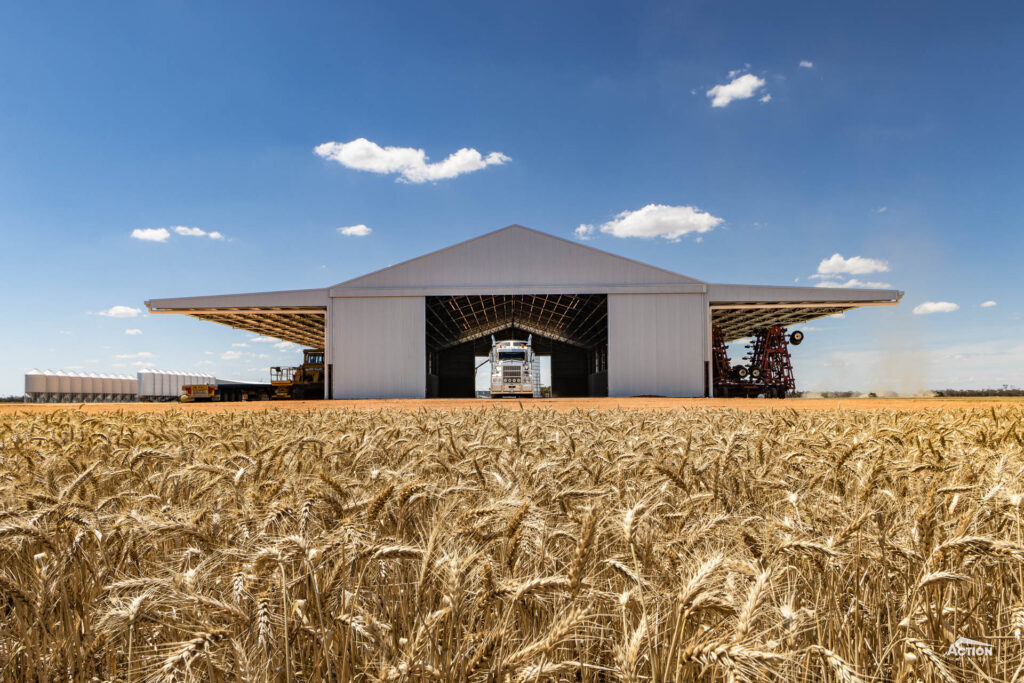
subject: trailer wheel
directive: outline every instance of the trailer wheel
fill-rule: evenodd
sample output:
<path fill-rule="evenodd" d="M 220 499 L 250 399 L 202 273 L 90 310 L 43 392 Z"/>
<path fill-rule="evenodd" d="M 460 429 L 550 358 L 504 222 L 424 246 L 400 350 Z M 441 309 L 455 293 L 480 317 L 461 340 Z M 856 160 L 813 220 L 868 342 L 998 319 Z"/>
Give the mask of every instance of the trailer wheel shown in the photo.
<path fill-rule="evenodd" d="M 792 332 L 789 338 L 790 343 L 794 345 L 798 345 L 803 342 L 804 337 L 804 333 L 799 330 Z"/>
<path fill-rule="evenodd" d="M 754 379 L 759 379 L 761 376 L 761 371 L 759 368 L 755 368 L 750 371 L 750 376 Z"/>
<path fill-rule="evenodd" d="M 748 369 L 744 366 L 737 366 L 735 370 L 737 377 L 741 379 L 745 379 L 749 373 Z"/>

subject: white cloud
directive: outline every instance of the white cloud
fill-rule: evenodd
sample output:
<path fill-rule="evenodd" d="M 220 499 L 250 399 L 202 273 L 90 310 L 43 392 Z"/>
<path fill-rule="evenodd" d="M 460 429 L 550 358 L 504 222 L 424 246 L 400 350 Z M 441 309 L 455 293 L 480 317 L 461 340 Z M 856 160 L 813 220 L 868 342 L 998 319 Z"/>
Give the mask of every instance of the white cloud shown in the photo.
<path fill-rule="evenodd" d="M 351 236 L 360 237 L 369 235 L 373 230 L 364 224 L 359 224 L 350 226 L 337 228 L 338 233 L 345 236 Z"/>
<path fill-rule="evenodd" d="M 117 359 L 125 360 L 130 359 L 151 359 L 157 356 L 151 352 L 143 351 L 138 353 L 120 354 L 116 355 Z"/>
<path fill-rule="evenodd" d="M 205 366 L 214 365 L 213 361 L 209 360 L 201 360 L 196 363 L 196 365 L 201 366 Z"/>
<path fill-rule="evenodd" d="M 985 308 L 997 306 L 997 302 L 993 300 L 988 300 L 980 304 L 981 307 L 985 307 Z"/>
<path fill-rule="evenodd" d="M 938 313 L 947 313 L 956 311 L 960 308 L 957 303 L 941 301 L 942 302 L 925 302 L 916 306 L 913 310 L 913 314 L 918 315 L 922 315 Z"/>
<path fill-rule="evenodd" d="M 582 241 L 590 240 L 594 233 L 595 229 L 593 225 L 585 224 L 581 224 L 573 231 L 576 238 Z"/>
<path fill-rule="evenodd" d="M 152 368 L 152 363 L 145 361 L 133 361 L 130 365 L 134 367 L 147 368 Z"/>
<path fill-rule="evenodd" d="M 262 343 L 276 343 L 280 340 L 270 337 L 264 336 L 257 336 L 253 337 L 249 337 L 251 342 Z"/>
<path fill-rule="evenodd" d="M 765 103 L 770 102 L 772 99 L 771 93 L 767 93 L 759 99 L 760 102 Z"/>
<path fill-rule="evenodd" d="M 724 107 L 735 100 L 752 98 L 765 84 L 765 80 L 752 74 L 743 74 L 735 78 L 728 83 L 716 85 L 706 92 L 707 97 L 712 98 L 711 106 L 717 108 Z"/>
<path fill-rule="evenodd" d="M 813 68 L 814 65 L 812 61 L 806 60 L 801 60 L 799 63 L 799 67 L 804 68 Z"/>
<path fill-rule="evenodd" d="M 125 330 L 125 334 L 133 336 L 142 335 L 143 333 L 141 329 L 133 328 Z"/>
<path fill-rule="evenodd" d="M 893 286 L 889 283 L 874 281 L 861 281 L 855 278 L 851 278 L 844 282 L 836 280 L 824 280 L 816 284 L 815 287 L 826 288 L 858 288 L 881 289 L 887 289 Z"/>
<path fill-rule="evenodd" d="M 877 259 L 855 256 L 847 259 L 836 253 L 830 257 L 821 261 L 817 270 L 817 277 L 844 274 L 852 274 L 857 275 L 878 272 L 888 272 L 890 268 L 887 262 Z"/>
<path fill-rule="evenodd" d="M 131 234 L 132 238 L 144 241 L 162 242 L 166 242 L 170 236 L 170 232 L 164 228 L 149 228 L 145 229 L 134 229 Z"/>
<path fill-rule="evenodd" d="M 176 226 L 172 228 L 175 233 L 182 236 L 205 237 L 216 240 L 223 240 L 224 236 L 219 232 L 215 231 L 208 232 L 196 227 Z"/>
<path fill-rule="evenodd" d="M 249 344 L 247 343 L 241 342 L 243 343 L 232 343 L 231 346 L 234 347 L 244 348 L 249 346 Z"/>
<path fill-rule="evenodd" d="M 238 359 L 242 357 L 242 353 L 238 351 L 230 351 L 230 350 L 222 353 L 220 357 L 223 360 L 234 360 Z"/>
<path fill-rule="evenodd" d="M 877 209 L 878 214 L 879 213 L 883 213 L 887 211 L 887 206 L 882 206 Z"/>
<path fill-rule="evenodd" d="M 674 206 L 650 204 L 636 211 L 624 211 L 616 215 L 614 219 L 601 225 L 599 231 L 621 238 L 634 237 L 647 238 L 662 237 L 676 242 L 684 235 L 691 233 L 702 233 L 710 231 L 722 223 L 724 219 L 716 217 L 693 206 Z"/>
<path fill-rule="evenodd" d="M 424 150 L 406 147 L 382 147 L 364 138 L 359 138 L 347 143 L 329 142 L 316 146 L 313 151 L 319 156 L 338 163 L 348 168 L 382 174 L 398 174 L 398 180 L 410 183 L 421 183 L 453 178 L 460 175 L 480 170 L 491 165 L 502 165 L 512 159 L 497 151 L 484 156 L 475 149 L 463 147 L 440 162 L 429 163 Z"/>
<path fill-rule="evenodd" d="M 120 305 L 116 305 L 104 311 L 99 311 L 98 314 L 102 316 L 116 318 L 132 318 L 136 317 L 141 313 L 141 309 Z"/>

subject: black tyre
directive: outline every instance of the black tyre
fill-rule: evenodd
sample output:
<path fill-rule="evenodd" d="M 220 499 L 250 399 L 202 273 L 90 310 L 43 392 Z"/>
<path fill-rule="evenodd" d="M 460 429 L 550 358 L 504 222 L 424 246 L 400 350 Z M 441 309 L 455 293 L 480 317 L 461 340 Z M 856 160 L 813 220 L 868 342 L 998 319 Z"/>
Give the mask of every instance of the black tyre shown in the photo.
<path fill-rule="evenodd" d="M 803 342 L 804 337 L 804 333 L 798 330 L 791 333 L 789 339 L 790 343 L 794 345 L 798 345 Z"/>
<path fill-rule="evenodd" d="M 750 371 L 750 374 L 751 378 L 755 379 L 759 379 L 760 378 L 762 374 L 760 369 L 759 368 L 755 368 Z"/>
<path fill-rule="evenodd" d="M 740 379 L 745 379 L 750 374 L 748 370 L 745 366 L 738 366 L 735 368 L 736 376 Z"/>

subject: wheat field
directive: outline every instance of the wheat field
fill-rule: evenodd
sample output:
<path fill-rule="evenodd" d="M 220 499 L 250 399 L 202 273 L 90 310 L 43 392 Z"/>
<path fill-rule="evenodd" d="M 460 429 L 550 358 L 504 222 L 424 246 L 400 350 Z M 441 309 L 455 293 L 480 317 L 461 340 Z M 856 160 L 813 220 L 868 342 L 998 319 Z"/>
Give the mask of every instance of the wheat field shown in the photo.
<path fill-rule="evenodd" d="M 0 416 L 0 674 L 5 680 L 412 681 L 1023 681 L 1024 581 L 1024 409 L 935 411 L 522 411 L 503 409 L 481 411 L 395 411 L 84 413 L 72 410 Z M 961 635 L 992 645 L 991 655 L 957 656 L 946 651 Z"/>

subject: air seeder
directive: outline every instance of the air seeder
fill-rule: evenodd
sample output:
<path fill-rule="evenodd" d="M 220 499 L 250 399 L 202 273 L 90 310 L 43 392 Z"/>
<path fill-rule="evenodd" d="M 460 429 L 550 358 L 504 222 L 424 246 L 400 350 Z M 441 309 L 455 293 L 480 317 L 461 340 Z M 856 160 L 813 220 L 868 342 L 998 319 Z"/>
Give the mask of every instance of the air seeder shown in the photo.
<path fill-rule="evenodd" d="M 714 393 L 716 397 L 754 397 L 783 398 L 795 388 L 789 345 L 798 345 L 803 341 L 804 333 L 798 330 L 787 335 L 786 327 L 774 326 L 759 329 L 755 331 L 752 342 L 745 347 L 750 350 L 743 358 L 746 364 L 731 365 L 723 333 L 720 327 L 712 327 Z"/>

